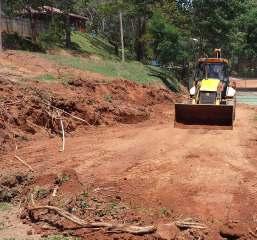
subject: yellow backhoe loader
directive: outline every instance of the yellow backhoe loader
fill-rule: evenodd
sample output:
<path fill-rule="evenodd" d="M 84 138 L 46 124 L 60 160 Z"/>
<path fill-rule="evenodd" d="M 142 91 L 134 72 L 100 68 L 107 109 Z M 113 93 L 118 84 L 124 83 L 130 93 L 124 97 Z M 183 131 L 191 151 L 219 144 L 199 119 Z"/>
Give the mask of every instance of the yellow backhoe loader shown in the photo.
<path fill-rule="evenodd" d="M 175 103 L 175 126 L 200 125 L 204 125 L 223 126 L 232 130 L 235 117 L 235 107 L 236 103 L 235 100 L 236 88 L 234 84 L 229 82 L 228 60 L 221 57 L 221 49 L 215 49 L 215 58 L 199 58 L 194 81 L 194 85 L 190 90 L 190 100 L 185 103 Z"/>

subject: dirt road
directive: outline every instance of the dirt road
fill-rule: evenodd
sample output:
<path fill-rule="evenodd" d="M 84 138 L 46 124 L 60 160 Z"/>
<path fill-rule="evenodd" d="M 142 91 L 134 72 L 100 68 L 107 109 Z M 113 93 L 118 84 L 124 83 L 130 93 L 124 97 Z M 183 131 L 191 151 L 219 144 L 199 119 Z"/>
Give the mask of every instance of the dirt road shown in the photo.
<path fill-rule="evenodd" d="M 49 136 L 40 121 L 32 123 L 34 131 L 27 141 L 23 141 L 16 152 L 19 157 L 27 161 L 35 171 L 35 176 L 39 177 L 41 183 L 55 178 L 50 174 L 58 175 L 64 170 L 75 171 L 78 177 L 79 184 L 72 185 L 68 190 L 75 194 L 82 190 L 81 185 L 87 188 L 98 189 L 112 189 L 113 196 L 128 205 L 143 217 L 141 222 L 157 224 L 164 221 L 189 218 L 195 219 L 205 223 L 208 227 L 208 236 L 204 238 L 177 238 L 181 239 L 223 239 L 227 236 L 231 239 L 255 239 L 248 234 L 257 227 L 257 118 L 257 107 L 238 104 L 236 112 L 236 120 L 233 130 L 193 129 L 179 129 L 173 127 L 174 113 L 173 95 L 169 95 L 166 91 L 120 81 L 107 85 L 96 85 L 80 78 L 80 82 L 73 81 L 71 86 L 57 84 L 49 85 L 38 83 L 31 86 L 57 95 L 53 103 L 86 118 L 88 107 L 97 112 L 106 121 L 99 122 L 100 126 L 85 127 L 72 123 L 73 130 L 66 134 L 66 146 L 64 152 L 60 152 L 61 139 L 58 134 Z M 32 132 L 30 127 L 23 127 L 37 117 L 41 119 L 50 117 L 46 115 L 40 115 L 43 108 L 38 101 L 31 101 L 35 95 L 26 95 L 26 104 L 22 105 L 19 95 L 23 88 L 16 89 L 16 83 L 3 82 L 2 93 L 6 95 L 6 99 L 12 99 L 8 113 L 16 117 L 9 123 L 23 131 Z M 27 168 L 14 158 L 14 154 L 11 149 L 5 154 L 0 156 L 1 174 L 20 171 L 27 172 Z M 222 225 L 226 225 L 230 222 L 238 224 L 231 234 L 220 235 Z M 103 98 L 111 93 L 113 97 L 110 102 Z M 58 124 L 51 129 L 58 133 Z M 94 114 L 91 123 L 96 123 Z M 73 103 L 74 96 L 80 96 Z M 135 109 L 144 113 L 135 113 Z M 21 122 L 16 121 L 24 116 Z M 95 239 L 103 239 L 98 235 Z M 163 220 L 162 215 L 168 217 Z M 58 93 L 62 98 L 58 99 Z M 83 104 L 79 104 L 83 99 Z"/>
<path fill-rule="evenodd" d="M 58 152 L 58 139 L 44 140 L 38 139 L 32 146 L 28 146 L 19 150 L 19 156 L 26 160 L 39 174 L 44 168 L 44 174 L 51 172 L 60 172 L 61 169 L 72 168 L 78 173 L 80 181 L 85 184 L 91 183 L 115 188 L 124 198 L 130 200 L 135 207 L 147 208 L 156 210 L 165 209 L 172 211 L 174 216 L 180 216 L 198 218 L 216 225 L 232 220 L 250 224 L 257 216 L 256 190 L 257 180 L 257 156 L 256 143 L 257 139 L 256 120 L 256 108 L 240 105 L 237 109 L 237 117 L 234 130 L 202 130 L 174 129 L 171 118 L 169 122 L 161 123 L 143 123 L 136 125 L 126 125 L 113 128 L 92 130 L 75 137 L 67 138 L 65 153 Z M 8 165 L 13 168 L 18 165 L 12 161 Z M 4 160 L 9 163 L 10 158 Z"/>

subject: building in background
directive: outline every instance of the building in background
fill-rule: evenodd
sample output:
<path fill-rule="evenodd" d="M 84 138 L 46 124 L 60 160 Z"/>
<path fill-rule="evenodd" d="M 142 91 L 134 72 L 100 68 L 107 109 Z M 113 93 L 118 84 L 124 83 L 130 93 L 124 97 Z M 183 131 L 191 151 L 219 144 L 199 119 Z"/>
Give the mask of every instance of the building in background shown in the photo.
<path fill-rule="evenodd" d="M 3 12 L 1 13 L 2 17 L 2 31 L 9 34 L 16 33 L 21 37 L 30 38 L 34 39 L 38 37 L 40 33 L 47 31 L 52 21 L 53 17 L 66 17 L 65 13 L 59 9 L 52 7 L 48 6 L 44 6 L 38 9 L 27 9 L 20 13 L 15 17 L 10 17 L 6 16 Z M 67 15 L 69 15 L 70 21 L 71 26 L 73 30 L 84 32 L 86 31 L 86 23 L 88 19 L 86 17 L 71 13 Z"/>

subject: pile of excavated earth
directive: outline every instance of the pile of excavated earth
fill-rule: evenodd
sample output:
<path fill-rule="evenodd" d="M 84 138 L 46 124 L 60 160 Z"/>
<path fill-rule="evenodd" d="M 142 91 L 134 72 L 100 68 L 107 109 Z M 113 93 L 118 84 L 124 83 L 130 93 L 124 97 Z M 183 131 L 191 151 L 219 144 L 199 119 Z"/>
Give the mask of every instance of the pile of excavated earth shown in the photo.
<path fill-rule="evenodd" d="M 153 108 L 159 104 L 172 104 L 175 98 L 175 95 L 163 87 L 139 85 L 131 81 L 119 79 L 112 79 L 94 73 L 84 72 L 70 68 L 58 66 L 41 57 L 30 54 L 10 51 L 4 54 L 0 63 L 2 66 L 0 73 L 0 129 L 1 133 L 0 138 L 0 150 L 3 151 L 15 147 L 15 142 L 19 144 L 19 140 L 25 140 L 37 134 L 38 130 L 42 128 L 51 135 L 58 135 L 62 131 L 60 120 L 62 119 L 65 131 L 68 134 L 80 129 L 86 129 L 93 126 L 112 125 L 116 123 L 132 124 L 142 122 L 151 118 L 154 113 Z M 57 83 L 56 81 L 50 84 L 32 79 L 46 72 L 46 68 L 48 73 L 57 75 L 69 73 L 69 79 L 64 83 Z"/>
<path fill-rule="evenodd" d="M 59 83 L 47 84 L 36 83 L 29 81 L 22 83 L 11 82 L 3 78 L 0 81 L 1 102 L 0 109 L 1 151 L 13 148 L 15 142 L 28 139 L 32 136 L 37 134 L 38 130 L 42 128 L 51 135 L 57 135 L 62 131 L 60 121 L 62 119 L 66 133 L 71 133 L 81 128 L 85 129 L 92 126 L 107 125 L 112 125 L 116 123 L 124 123 L 128 124 L 137 123 L 150 119 L 154 106 L 158 104 L 173 102 L 174 96 L 168 90 L 161 88 L 143 86 L 124 80 L 117 80 L 107 83 L 101 83 L 79 79 L 70 81 L 65 85 Z"/>

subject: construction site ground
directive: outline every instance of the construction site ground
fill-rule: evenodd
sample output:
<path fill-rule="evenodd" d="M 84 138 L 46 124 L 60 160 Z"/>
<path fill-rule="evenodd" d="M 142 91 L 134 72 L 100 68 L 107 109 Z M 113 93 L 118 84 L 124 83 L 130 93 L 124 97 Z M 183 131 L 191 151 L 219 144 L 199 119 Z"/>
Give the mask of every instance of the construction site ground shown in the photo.
<path fill-rule="evenodd" d="M 161 85 L 145 86 L 121 79 L 112 79 L 96 74 L 59 66 L 35 54 L 11 51 L 2 53 L 0 63 L 0 171 L 1 175 L 0 200 L 11 202 L 11 207 L 0 211 L 0 239 L 36 239 L 57 234 L 79 237 L 83 239 L 246 239 L 257 239 L 257 107 L 238 103 L 236 110 L 236 118 L 233 130 L 213 129 L 209 128 L 195 129 L 174 128 L 174 102 L 182 99 L 183 95 L 170 92 Z M 78 227 L 68 220 L 51 211 L 45 210 L 33 211 L 29 209 L 37 205 L 46 205 L 55 206 L 89 222 L 106 222 L 144 226 L 153 225 L 158 230 L 141 236 L 125 233 L 108 231 L 104 228 L 96 229 Z M 63 75 L 69 73 L 70 81 L 48 83 L 35 80 L 38 75 L 46 73 L 46 71 L 61 79 Z M 175 225 L 177 221 L 197 224 L 195 227 Z M 64 152 L 62 146 L 62 122 L 64 126 L 65 140 Z"/>

